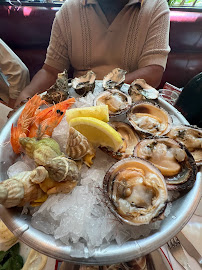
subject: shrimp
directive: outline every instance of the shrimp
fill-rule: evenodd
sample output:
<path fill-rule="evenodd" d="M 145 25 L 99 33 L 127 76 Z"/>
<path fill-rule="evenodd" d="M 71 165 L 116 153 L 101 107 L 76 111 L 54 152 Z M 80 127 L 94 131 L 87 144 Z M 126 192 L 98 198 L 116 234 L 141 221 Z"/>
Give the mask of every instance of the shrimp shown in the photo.
<path fill-rule="evenodd" d="M 11 128 L 11 133 L 10 140 L 13 150 L 16 154 L 20 153 L 20 149 L 21 147 L 19 142 L 19 138 L 21 137 L 25 137 L 27 136 L 29 132 L 29 128 L 35 117 L 38 109 L 41 105 L 47 103 L 38 95 L 34 95 L 26 104 L 17 122 L 17 126 L 15 128 L 13 124 Z"/>
<path fill-rule="evenodd" d="M 61 121 L 63 117 L 66 110 L 75 102 L 75 98 L 71 98 L 69 99 L 64 101 L 50 107 L 40 112 L 39 112 L 30 128 L 30 131 L 28 137 L 34 137 L 38 138 L 49 137 L 52 135 L 53 130 Z"/>

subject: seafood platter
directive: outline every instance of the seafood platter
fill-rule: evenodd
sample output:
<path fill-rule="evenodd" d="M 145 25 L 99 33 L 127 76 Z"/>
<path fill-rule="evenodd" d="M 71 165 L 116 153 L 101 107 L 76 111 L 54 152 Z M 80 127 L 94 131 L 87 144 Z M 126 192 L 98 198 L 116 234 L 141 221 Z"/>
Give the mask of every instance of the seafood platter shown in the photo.
<path fill-rule="evenodd" d="M 0 187 L 0 217 L 14 234 L 24 243 L 42 253 L 59 260 L 83 264 L 105 265 L 127 261 L 146 255 L 163 245 L 183 228 L 192 216 L 201 198 L 202 185 L 200 167 L 202 163 L 202 130 L 189 125 L 185 118 L 171 105 L 158 96 L 159 92 L 141 79 L 136 80 L 130 85 L 124 83 L 126 71 L 116 68 L 104 77 L 102 81 L 96 80 L 96 74 L 92 71 L 81 77 L 69 81 L 66 72 L 59 74 L 56 83 L 44 94 L 34 96 L 10 118 L 0 133 L 1 182 Z"/>

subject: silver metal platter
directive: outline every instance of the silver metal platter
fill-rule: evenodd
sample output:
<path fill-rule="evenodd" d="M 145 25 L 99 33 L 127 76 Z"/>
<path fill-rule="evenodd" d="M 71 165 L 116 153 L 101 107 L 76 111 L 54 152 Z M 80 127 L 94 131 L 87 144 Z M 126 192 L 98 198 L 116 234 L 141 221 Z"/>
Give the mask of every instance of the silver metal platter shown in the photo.
<path fill-rule="evenodd" d="M 202 173 L 201 171 L 197 173 L 197 177 L 193 188 L 184 196 L 172 203 L 171 213 L 163 221 L 158 231 L 152 232 L 150 236 L 142 239 L 128 241 L 121 246 L 114 243 L 107 247 L 101 247 L 95 250 L 93 257 L 76 257 L 70 256 L 73 247 L 64 245 L 61 241 L 56 241 L 53 236 L 44 233 L 36 229 L 31 226 L 31 216 L 27 215 L 21 215 L 22 209 L 20 208 L 7 209 L 0 205 L 0 216 L 3 221 L 14 234 L 19 237 L 20 240 L 29 246 L 46 255 L 62 261 L 69 261 L 74 263 L 100 265 L 111 264 L 130 260 L 147 254 L 155 250 L 166 243 L 171 238 L 177 234 L 187 223 L 195 211 L 200 200 L 202 191 Z M 23 108 L 22 107 L 11 117 L 1 131 L 0 136 L 0 181 L 7 179 L 7 170 L 15 161 L 17 156 L 14 154 L 9 141 L 12 123 L 16 123 L 19 116 Z M 166 110 L 176 117 L 178 121 L 184 124 L 188 124 L 185 118 L 172 106 L 161 98 L 159 98 L 159 104 Z"/>

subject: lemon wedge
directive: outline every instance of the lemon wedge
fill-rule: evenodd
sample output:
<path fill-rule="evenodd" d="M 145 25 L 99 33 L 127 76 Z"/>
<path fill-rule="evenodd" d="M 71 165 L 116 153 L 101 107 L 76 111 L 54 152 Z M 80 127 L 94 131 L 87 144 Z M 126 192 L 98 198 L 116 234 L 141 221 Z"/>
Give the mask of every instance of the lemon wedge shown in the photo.
<path fill-rule="evenodd" d="M 6 251 L 10 248 L 16 243 L 18 239 L 17 238 L 7 227 L 3 222 L 3 221 L 0 220 L 0 250 L 2 251 Z"/>
<path fill-rule="evenodd" d="M 112 148 L 113 151 L 118 151 L 118 149 L 122 146 L 123 142 L 121 137 L 119 133 L 108 124 L 98 119 L 91 117 L 78 117 L 70 120 L 69 125 L 77 130 L 86 137 L 88 141 L 97 146 L 103 146 Z"/>
<path fill-rule="evenodd" d="M 80 108 L 76 108 L 70 109 L 66 111 L 66 119 L 68 123 L 71 119 L 78 117 L 93 117 L 97 119 L 101 120 L 105 122 L 108 122 L 109 120 L 109 113 L 108 106 L 106 105 L 102 105 L 98 106 L 86 107 Z"/>

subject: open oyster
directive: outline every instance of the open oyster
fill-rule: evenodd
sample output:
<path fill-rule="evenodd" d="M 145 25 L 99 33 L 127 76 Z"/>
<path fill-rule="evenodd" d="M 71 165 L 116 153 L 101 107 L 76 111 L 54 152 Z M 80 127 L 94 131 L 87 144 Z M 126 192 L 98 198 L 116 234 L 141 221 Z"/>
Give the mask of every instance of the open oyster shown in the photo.
<path fill-rule="evenodd" d="M 131 97 L 128 95 L 118 90 L 114 90 L 116 89 L 112 90 L 105 91 L 100 94 L 96 97 L 94 101 L 94 105 L 98 106 L 101 105 L 108 105 L 109 112 L 109 116 L 116 116 L 126 112 L 129 110 L 132 103 Z"/>
<path fill-rule="evenodd" d="M 140 141 L 135 148 L 134 153 L 135 156 L 148 160 L 156 166 L 161 172 L 165 178 L 168 190 L 176 190 L 181 191 L 179 190 L 185 191 L 191 189 L 195 181 L 196 177 L 197 168 L 194 160 L 192 156 L 188 150 L 180 143 L 174 140 L 167 137 L 157 137 L 145 139 Z"/>
<path fill-rule="evenodd" d="M 69 95 L 69 93 L 68 88 L 69 90 L 68 83 L 68 75 L 67 70 L 63 70 L 65 71 L 61 73 L 58 73 L 58 77 L 54 85 L 53 85 L 48 89 L 46 94 L 42 96 L 42 99 L 51 104 L 60 102 L 66 100 Z"/>
<path fill-rule="evenodd" d="M 72 85 L 72 86 L 75 90 L 76 93 L 80 95 L 85 96 L 89 91 L 93 91 L 95 86 L 95 84 L 96 74 L 92 71 L 88 71 L 86 75 L 80 77 L 76 77 L 71 81 Z"/>
<path fill-rule="evenodd" d="M 172 123 L 172 119 L 168 112 L 158 105 L 159 104 L 148 102 L 141 101 L 136 103 L 131 107 L 131 108 L 127 115 L 127 117 L 132 126 L 138 131 L 152 135 L 156 135 L 158 136 L 167 134 L 170 131 Z"/>
<path fill-rule="evenodd" d="M 130 96 L 131 96 L 133 102 L 136 102 L 141 100 L 150 99 L 157 99 L 159 95 L 159 93 L 156 89 L 149 85 L 148 85 L 144 79 L 137 79 L 132 82 L 128 91 Z"/>
<path fill-rule="evenodd" d="M 202 129 L 192 126 L 185 126 L 181 125 L 183 126 L 178 126 L 172 127 L 172 129 L 167 135 L 172 138 L 180 142 L 186 146 L 193 156 L 197 165 L 202 165 Z"/>
<path fill-rule="evenodd" d="M 109 89 L 120 88 L 123 83 L 125 80 L 125 74 L 128 72 L 119 68 L 115 68 L 108 74 L 103 78 L 103 88 L 107 90 Z"/>
<path fill-rule="evenodd" d="M 109 123 L 121 136 L 123 140 L 123 146 L 116 152 L 111 151 L 108 149 L 104 147 L 100 148 L 105 152 L 106 152 L 110 155 L 116 159 L 120 160 L 124 158 L 131 157 L 133 154 L 134 148 L 140 140 L 137 134 L 133 128 L 133 127 L 123 122 L 114 121 Z"/>
<path fill-rule="evenodd" d="M 104 178 L 103 186 L 104 188 L 104 192 L 109 207 L 113 214 L 126 223 L 133 225 L 140 225 L 149 223 L 160 217 L 166 207 L 167 197 L 167 190 L 165 181 L 163 176 L 158 169 L 153 166 L 150 162 L 139 158 L 128 158 L 117 162 L 109 169 Z"/>

